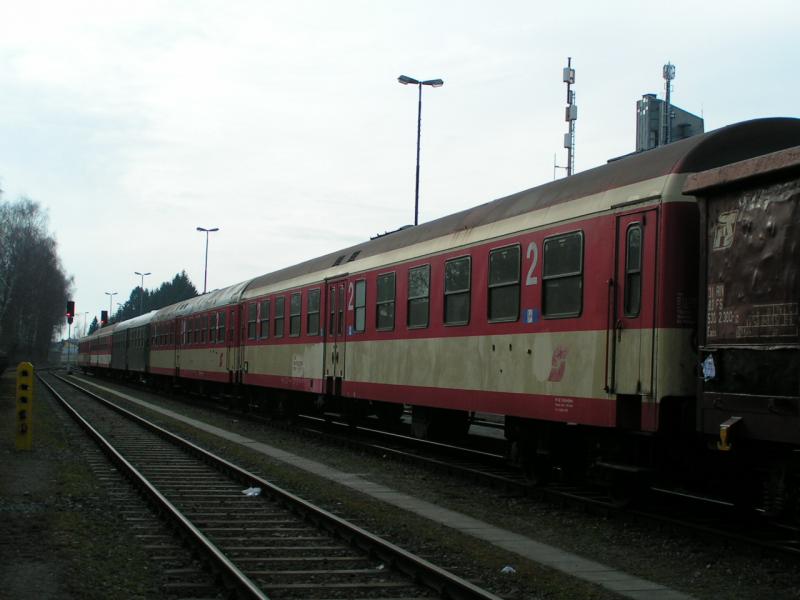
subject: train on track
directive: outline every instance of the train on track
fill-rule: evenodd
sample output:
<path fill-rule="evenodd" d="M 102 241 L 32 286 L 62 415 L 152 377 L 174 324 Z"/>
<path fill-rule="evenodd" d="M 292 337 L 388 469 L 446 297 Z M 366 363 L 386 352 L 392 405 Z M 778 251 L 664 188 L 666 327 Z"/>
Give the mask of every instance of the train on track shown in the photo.
<path fill-rule="evenodd" d="M 455 438 L 466 433 L 476 412 L 502 416 L 510 455 L 536 479 L 586 471 L 623 489 L 644 482 L 690 482 L 777 512 L 800 513 L 800 177 L 800 119 L 776 118 L 743 122 L 638 154 L 436 220 L 402 230 L 97 330 L 80 341 L 79 366 L 87 372 L 108 373 L 230 398 L 253 410 L 284 414 L 300 410 L 337 411 L 355 420 L 368 414 L 390 424 L 410 405 L 412 430 L 420 437 Z"/>

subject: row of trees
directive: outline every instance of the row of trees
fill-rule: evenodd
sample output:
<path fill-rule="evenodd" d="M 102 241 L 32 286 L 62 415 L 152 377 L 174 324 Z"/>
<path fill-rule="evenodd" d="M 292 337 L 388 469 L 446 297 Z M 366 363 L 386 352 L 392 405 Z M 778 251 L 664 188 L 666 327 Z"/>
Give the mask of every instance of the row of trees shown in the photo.
<path fill-rule="evenodd" d="M 124 321 L 139 315 L 180 302 L 198 295 L 198 292 L 184 270 L 174 276 L 172 281 L 163 282 L 157 289 L 149 290 L 136 286 L 131 292 L 128 300 L 121 304 L 117 311 L 111 318 L 112 322 Z M 91 324 L 88 333 L 94 332 L 99 326 L 96 318 Z"/>
<path fill-rule="evenodd" d="M 12 362 L 19 360 L 43 361 L 47 357 L 51 341 L 64 322 L 64 308 L 73 284 L 72 278 L 66 274 L 57 253 L 57 243 L 49 231 L 48 216 L 38 203 L 24 197 L 15 202 L 5 202 L 0 189 L 0 353 L 5 353 Z"/>

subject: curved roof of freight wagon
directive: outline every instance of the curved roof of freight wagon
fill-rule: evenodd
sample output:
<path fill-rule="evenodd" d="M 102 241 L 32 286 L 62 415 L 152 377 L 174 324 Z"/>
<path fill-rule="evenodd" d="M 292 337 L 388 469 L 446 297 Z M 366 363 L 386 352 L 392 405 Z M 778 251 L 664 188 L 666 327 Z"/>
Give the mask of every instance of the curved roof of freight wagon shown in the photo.
<path fill-rule="evenodd" d="M 607 191 L 673 174 L 697 172 L 784 148 L 800 144 L 800 119 L 786 118 L 767 118 L 748 121 L 731 125 L 647 151 L 624 156 L 594 168 L 416 226 L 408 226 L 397 231 L 314 259 L 254 278 L 244 290 L 244 297 L 257 295 L 264 288 L 312 273 L 327 272 L 326 276 L 347 272 L 351 262 L 471 229 Z"/>

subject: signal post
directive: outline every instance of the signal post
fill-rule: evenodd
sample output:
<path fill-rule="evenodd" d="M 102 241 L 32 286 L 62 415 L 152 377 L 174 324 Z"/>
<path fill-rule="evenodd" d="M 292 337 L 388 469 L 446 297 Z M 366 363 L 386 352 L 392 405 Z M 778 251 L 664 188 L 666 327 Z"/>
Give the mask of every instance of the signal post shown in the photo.
<path fill-rule="evenodd" d="M 17 367 L 16 390 L 16 424 L 15 446 L 17 450 L 30 450 L 32 445 L 32 432 L 33 376 L 34 372 L 33 365 L 28 362 L 22 362 Z"/>

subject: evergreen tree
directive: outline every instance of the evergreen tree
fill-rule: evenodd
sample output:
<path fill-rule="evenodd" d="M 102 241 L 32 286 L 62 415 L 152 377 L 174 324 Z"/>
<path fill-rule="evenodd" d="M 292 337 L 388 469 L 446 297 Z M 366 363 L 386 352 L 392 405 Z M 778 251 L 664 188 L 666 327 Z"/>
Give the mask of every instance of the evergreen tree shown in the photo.
<path fill-rule="evenodd" d="M 96 316 L 95 316 L 90 325 L 87 332 L 87 336 L 93 333 L 99 329 L 99 322 Z"/>
<path fill-rule="evenodd" d="M 198 291 L 192 283 L 184 270 L 173 277 L 172 281 L 163 282 L 157 290 L 142 290 L 141 286 L 136 286 L 131 292 L 128 299 L 121 304 L 114 316 L 113 321 L 123 321 L 194 297 L 198 295 Z"/>

